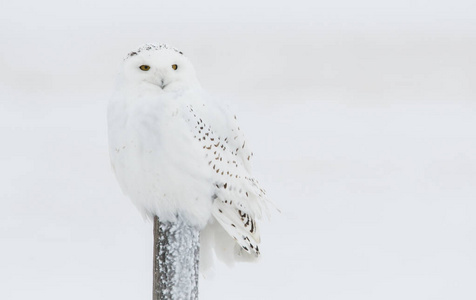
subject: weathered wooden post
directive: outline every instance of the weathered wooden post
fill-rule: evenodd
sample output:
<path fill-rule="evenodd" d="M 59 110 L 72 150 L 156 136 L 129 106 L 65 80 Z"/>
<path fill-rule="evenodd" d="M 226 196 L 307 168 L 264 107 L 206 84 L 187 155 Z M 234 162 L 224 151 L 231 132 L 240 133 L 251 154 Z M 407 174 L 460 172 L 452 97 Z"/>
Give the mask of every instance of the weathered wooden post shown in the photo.
<path fill-rule="evenodd" d="M 161 222 L 156 215 L 154 218 L 154 253 L 153 286 L 153 300 L 198 300 L 199 253 L 199 230 L 196 228 L 187 224 L 179 216 L 176 222 Z"/>

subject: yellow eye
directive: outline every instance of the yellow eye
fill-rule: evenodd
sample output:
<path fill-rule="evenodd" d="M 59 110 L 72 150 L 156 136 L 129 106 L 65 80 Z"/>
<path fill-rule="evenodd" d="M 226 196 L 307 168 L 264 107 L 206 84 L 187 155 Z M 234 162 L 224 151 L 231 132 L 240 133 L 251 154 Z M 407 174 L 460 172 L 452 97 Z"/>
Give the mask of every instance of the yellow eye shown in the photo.
<path fill-rule="evenodd" d="M 175 64 L 173 64 L 172 67 L 174 70 L 177 70 L 178 66 Z"/>
<path fill-rule="evenodd" d="M 146 65 L 141 65 L 140 68 L 142 71 L 148 71 L 150 68 L 150 66 Z"/>

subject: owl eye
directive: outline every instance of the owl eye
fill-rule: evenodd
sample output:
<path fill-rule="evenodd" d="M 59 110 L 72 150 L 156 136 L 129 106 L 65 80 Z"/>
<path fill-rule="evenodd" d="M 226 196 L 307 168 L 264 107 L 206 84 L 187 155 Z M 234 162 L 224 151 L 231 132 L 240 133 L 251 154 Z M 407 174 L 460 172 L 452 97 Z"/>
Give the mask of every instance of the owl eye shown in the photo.
<path fill-rule="evenodd" d="M 178 67 L 177 64 L 173 64 L 172 67 L 174 70 L 177 70 Z"/>
<path fill-rule="evenodd" d="M 150 66 L 146 65 L 141 65 L 139 68 L 143 71 L 148 71 L 150 68 Z"/>

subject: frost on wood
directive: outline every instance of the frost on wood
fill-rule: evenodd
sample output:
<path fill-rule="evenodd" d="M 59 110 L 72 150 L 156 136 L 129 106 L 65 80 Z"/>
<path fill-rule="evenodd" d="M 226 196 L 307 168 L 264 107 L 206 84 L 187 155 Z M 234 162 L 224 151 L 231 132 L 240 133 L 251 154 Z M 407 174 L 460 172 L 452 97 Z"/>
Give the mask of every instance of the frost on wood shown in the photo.
<path fill-rule="evenodd" d="M 179 217 L 176 222 L 160 222 L 157 216 L 154 219 L 154 269 L 153 300 L 198 299 L 199 250 L 199 229 L 187 224 Z"/>

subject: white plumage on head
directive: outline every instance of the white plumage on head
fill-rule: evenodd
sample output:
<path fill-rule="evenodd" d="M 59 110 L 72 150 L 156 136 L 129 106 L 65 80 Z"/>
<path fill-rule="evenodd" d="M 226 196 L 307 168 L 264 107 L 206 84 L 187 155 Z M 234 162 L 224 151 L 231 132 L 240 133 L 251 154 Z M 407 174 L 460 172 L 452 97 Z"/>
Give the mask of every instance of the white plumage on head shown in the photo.
<path fill-rule="evenodd" d="M 116 90 L 109 104 L 108 115 L 109 148 L 112 166 L 122 190 L 145 216 L 152 217 L 156 214 L 161 221 L 174 221 L 178 215 L 202 230 L 202 244 L 201 251 L 205 256 L 212 247 L 218 256 L 228 263 L 238 258 L 259 256 L 260 237 L 256 222 L 261 216 L 266 200 L 265 193 L 251 174 L 250 162 L 252 154 L 234 115 L 225 107 L 202 90 L 191 63 L 178 49 L 165 45 L 147 44 L 128 54 L 124 60 L 118 77 Z M 224 245 L 239 245 L 240 251 L 231 253 L 233 249 Z M 230 253 L 219 253 L 224 249 L 229 249 Z"/>

